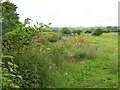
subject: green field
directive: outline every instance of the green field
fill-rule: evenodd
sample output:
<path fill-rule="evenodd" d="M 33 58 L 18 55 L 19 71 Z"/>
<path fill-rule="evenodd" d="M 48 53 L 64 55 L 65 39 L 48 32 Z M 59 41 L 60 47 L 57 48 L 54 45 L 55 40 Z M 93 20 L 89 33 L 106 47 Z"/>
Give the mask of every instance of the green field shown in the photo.
<path fill-rule="evenodd" d="M 56 79 L 57 83 L 57 85 L 53 87 L 65 87 L 76 88 L 74 87 L 80 88 L 84 87 L 101 88 L 110 88 L 117 87 L 118 85 L 118 37 L 117 33 L 110 33 L 108 34 L 104 34 L 101 36 L 92 36 L 89 34 L 84 34 L 80 36 L 74 36 L 64 37 L 67 38 L 67 41 L 61 44 L 64 46 L 65 46 L 66 51 L 71 55 L 75 53 L 77 50 L 77 52 L 81 52 L 82 49 L 83 53 L 89 52 L 88 53 L 88 55 L 92 55 L 89 57 L 87 59 L 84 55 L 83 57 L 83 59 L 81 55 L 81 58 L 81 59 L 74 58 L 74 59 L 73 63 L 70 63 L 66 62 L 67 65 L 63 65 L 61 71 L 62 69 L 62 75 L 60 76 L 60 80 L 58 79 Z M 82 38 L 82 39 L 84 38 L 91 46 L 84 50 L 82 46 L 82 48 L 77 47 L 73 47 L 76 43 L 77 42 L 76 39 L 80 39 L 79 40 Z M 56 44 L 60 45 L 62 41 L 60 41 L 56 43 Z M 93 56 L 95 55 L 95 59 L 94 57 L 90 57 Z M 85 54 L 80 53 L 83 55 Z"/>

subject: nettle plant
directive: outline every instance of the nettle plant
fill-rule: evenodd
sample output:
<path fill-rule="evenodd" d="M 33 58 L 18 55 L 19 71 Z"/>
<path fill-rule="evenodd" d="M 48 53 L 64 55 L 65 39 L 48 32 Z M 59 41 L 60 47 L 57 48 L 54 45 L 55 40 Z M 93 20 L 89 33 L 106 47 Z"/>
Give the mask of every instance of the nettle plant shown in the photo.
<path fill-rule="evenodd" d="M 43 29 L 49 29 L 49 26 L 52 24 L 50 23 L 47 25 L 42 23 L 38 23 L 37 21 L 37 25 L 34 25 L 34 27 L 30 26 L 30 22 L 31 20 L 32 19 L 28 18 L 26 19 L 25 19 L 23 24 L 18 24 L 18 28 L 12 31 L 7 33 L 4 35 L 3 36 L 3 44 L 2 42 L 3 46 L 2 44 L 3 48 L 3 52 L 6 54 L 11 52 L 16 51 L 16 53 L 21 53 L 21 52 L 23 48 L 28 46 L 28 44 L 29 46 L 33 37 L 39 35 L 40 31 L 41 33 Z"/>

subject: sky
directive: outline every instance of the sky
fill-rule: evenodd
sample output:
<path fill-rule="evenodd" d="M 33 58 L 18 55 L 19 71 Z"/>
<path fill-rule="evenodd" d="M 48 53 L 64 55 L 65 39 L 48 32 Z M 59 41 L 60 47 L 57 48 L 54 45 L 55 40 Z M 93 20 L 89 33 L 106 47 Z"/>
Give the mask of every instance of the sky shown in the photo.
<path fill-rule="evenodd" d="M 17 13 L 19 13 L 20 21 L 23 22 L 25 18 L 30 18 L 33 20 L 32 24 L 38 22 L 42 22 L 46 24 L 50 22 L 51 22 L 53 27 L 77 27 L 81 26 L 85 27 L 98 26 L 117 26 L 118 24 L 118 1 L 120 0 L 8 0 L 10 1 L 18 6 Z"/>

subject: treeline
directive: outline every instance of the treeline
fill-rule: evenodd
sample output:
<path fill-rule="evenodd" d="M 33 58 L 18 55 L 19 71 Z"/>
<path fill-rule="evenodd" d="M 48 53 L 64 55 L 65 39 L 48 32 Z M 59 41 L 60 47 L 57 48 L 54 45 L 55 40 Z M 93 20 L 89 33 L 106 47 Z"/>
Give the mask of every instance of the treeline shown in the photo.
<path fill-rule="evenodd" d="M 82 29 L 78 28 L 72 28 L 68 27 L 58 28 L 52 28 L 48 31 L 44 31 L 47 32 L 60 32 L 65 35 L 80 35 L 82 33 L 89 34 L 93 35 L 98 36 L 104 33 L 116 32 L 120 32 L 120 27 L 114 26 L 108 26 L 106 27 L 99 27 L 85 28 L 80 28 Z"/>
<path fill-rule="evenodd" d="M 91 31 L 95 29 L 100 28 L 105 32 L 120 32 L 120 27 L 118 26 L 106 26 L 102 27 L 74 27 L 76 28 L 68 27 L 64 27 L 70 29 L 71 30 L 78 30 L 79 29 L 83 31 L 83 32 L 86 31 L 90 32 Z M 51 27 L 51 30 L 49 31 L 55 32 L 60 31 L 63 27 Z"/>

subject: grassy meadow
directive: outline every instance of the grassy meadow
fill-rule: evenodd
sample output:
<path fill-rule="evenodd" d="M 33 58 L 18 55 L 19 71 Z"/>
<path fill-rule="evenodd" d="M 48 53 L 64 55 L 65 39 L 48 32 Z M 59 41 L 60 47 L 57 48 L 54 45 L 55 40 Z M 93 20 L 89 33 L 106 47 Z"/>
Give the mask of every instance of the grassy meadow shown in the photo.
<path fill-rule="evenodd" d="M 56 80 L 55 78 L 56 84 L 52 86 L 54 87 L 61 88 L 59 87 L 68 88 L 66 87 L 73 88 L 84 88 L 88 87 L 93 88 L 110 88 L 117 87 L 118 85 L 118 34 L 116 33 L 107 33 L 109 34 L 104 34 L 100 36 L 93 36 L 90 34 L 83 34 L 79 36 L 71 36 L 65 37 L 54 44 L 56 45 L 54 46 L 63 46 L 65 51 L 66 51 L 69 56 L 69 58 L 65 59 L 63 59 L 64 62 L 60 67 L 62 72 L 59 76 L 55 75 Z M 61 57 L 63 57 L 61 56 L 59 57 L 57 57 L 56 60 Z"/>
<path fill-rule="evenodd" d="M 104 34 L 100 36 L 93 36 L 90 34 L 83 34 L 83 33 L 80 35 L 68 36 L 64 36 L 59 40 L 56 42 L 49 42 L 44 39 L 37 38 L 37 40 L 39 40 L 45 44 L 43 45 L 42 46 L 42 50 L 39 46 L 35 46 L 31 48 L 26 50 L 21 54 L 16 57 L 17 59 L 16 63 L 19 67 L 19 72 L 24 73 L 28 72 L 28 75 L 24 75 L 20 74 L 24 77 L 23 81 L 26 86 L 23 87 L 37 87 L 58 88 L 114 88 L 118 86 L 118 34 L 116 33 L 110 33 Z M 45 36 L 51 34 L 52 33 L 46 32 L 41 33 Z M 34 44 L 39 42 L 34 40 Z M 45 47 L 46 44 L 47 50 L 45 50 L 44 51 Z M 32 83 L 32 82 L 36 82 L 37 83 Z"/>

